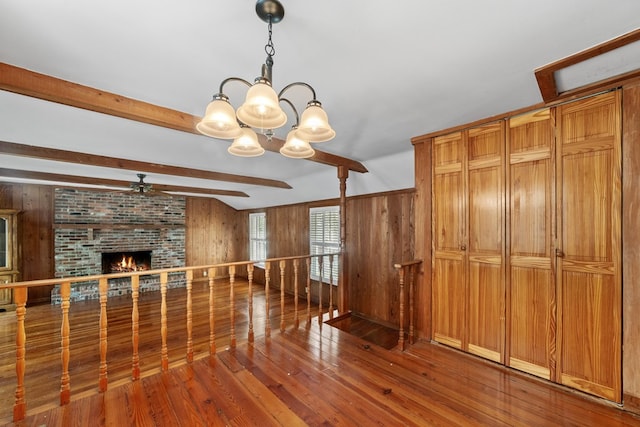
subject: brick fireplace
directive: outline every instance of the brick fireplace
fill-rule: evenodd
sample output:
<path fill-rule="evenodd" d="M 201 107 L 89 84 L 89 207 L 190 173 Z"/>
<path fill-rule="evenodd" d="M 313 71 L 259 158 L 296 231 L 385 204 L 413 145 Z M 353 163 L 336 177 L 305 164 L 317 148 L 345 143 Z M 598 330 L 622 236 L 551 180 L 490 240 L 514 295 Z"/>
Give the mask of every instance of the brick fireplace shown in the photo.
<path fill-rule="evenodd" d="M 103 253 L 126 253 L 149 252 L 151 269 L 181 267 L 185 265 L 185 214 L 186 202 L 184 197 L 168 196 L 148 196 L 135 193 L 105 192 L 69 189 L 55 189 L 55 259 L 56 277 L 68 277 L 101 274 L 103 270 Z M 85 282 L 72 286 L 71 301 L 99 298 L 97 282 Z M 130 293 L 129 279 L 111 279 L 109 283 L 109 296 Z M 159 279 L 154 276 L 141 276 L 140 291 L 159 290 Z M 170 275 L 170 287 L 184 286 L 183 274 Z M 59 287 L 52 289 L 52 304 L 60 303 Z"/>

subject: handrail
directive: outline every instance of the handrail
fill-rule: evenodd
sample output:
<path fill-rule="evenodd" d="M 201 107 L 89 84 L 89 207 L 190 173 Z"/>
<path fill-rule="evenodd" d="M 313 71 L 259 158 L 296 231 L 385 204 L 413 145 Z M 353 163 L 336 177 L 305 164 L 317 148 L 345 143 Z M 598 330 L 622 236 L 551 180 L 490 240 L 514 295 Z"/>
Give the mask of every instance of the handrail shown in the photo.
<path fill-rule="evenodd" d="M 61 360 L 62 370 L 60 386 L 60 405 L 68 404 L 71 399 L 71 393 L 69 369 L 71 356 L 69 347 L 71 331 L 69 317 L 71 286 L 80 282 L 97 281 L 99 293 L 99 374 L 97 381 L 99 392 L 106 392 L 108 383 L 107 376 L 107 317 L 108 283 L 110 279 L 131 278 L 132 318 L 132 381 L 140 380 L 140 363 L 138 351 L 139 329 L 138 301 L 140 288 L 140 276 L 160 275 L 161 314 L 160 331 L 161 337 L 160 366 L 162 371 L 168 370 L 169 364 L 167 344 L 167 288 L 170 273 L 184 273 L 186 293 L 186 363 L 194 361 L 192 292 L 194 271 L 201 270 L 207 272 L 209 297 L 209 357 L 216 353 L 215 334 L 216 315 L 214 293 L 215 281 L 221 279 L 215 274 L 221 269 L 228 268 L 230 324 L 229 331 L 231 349 L 237 346 L 237 340 L 235 327 L 236 307 L 235 284 L 238 267 L 246 267 L 248 286 L 247 304 L 248 318 L 247 342 L 253 343 L 255 338 L 253 327 L 253 302 L 254 266 L 258 261 L 251 260 L 214 264 L 86 276 L 23 281 L 0 285 L 0 289 L 13 288 L 16 310 L 16 389 L 13 410 L 13 422 L 22 421 L 26 415 L 25 386 L 25 364 L 27 336 L 25 327 L 27 288 L 50 285 L 60 285 L 61 305 Z M 327 256 L 330 267 L 334 265 L 334 258 L 340 258 L 340 253 L 292 256 L 261 260 L 265 267 L 265 311 L 266 315 L 264 337 L 271 337 L 269 300 L 270 272 L 272 265 L 280 272 L 280 330 L 285 332 L 285 277 L 292 272 L 295 302 L 294 327 L 299 328 L 298 305 L 300 270 L 301 259 L 306 268 L 307 327 L 311 325 L 311 286 L 310 271 L 311 259 L 317 258 L 320 265 L 320 279 L 312 281 L 318 283 L 318 322 L 321 326 L 324 309 L 322 299 L 322 287 L 327 284 L 322 277 L 322 262 Z M 331 283 L 339 278 L 329 277 L 328 317 L 333 318 L 334 307 Z M 292 264 L 294 268 L 287 268 L 287 264 Z"/>
<path fill-rule="evenodd" d="M 405 294 L 404 288 L 405 282 L 405 278 L 408 272 L 409 281 L 409 332 L 408 336 L 410 344 L 414 344 L 414 301 L 416 269 L 422 262 L 421 258 L 411 261 L 394 264 L 394 268 L 399 272 L 399 301 L 400 305 L 399 310 L 399 336 L 398 345 L 401 351 L 404 351 L 405 337 L 404 338 Z"/>
<path fill-rule="evenodd" d="M 338 255 L 338 253 L 324 253 L 326 254 L 303 255 L 271 258 L 260 260 L 241 261 L 193 266 L 175 267 L 151 270 L 144 270 L 132 272 L 124 272 L 105 274 L 100 274 L 85 276 L 72 276 L 66 277 L 4 283 L 0 284 L 0 289 L 22 287 L 35 287 L 59 284 L 66 281 L 73 283 L 92 281 L 98 280 L 103 277 L 110 279 L 120 278 L 145 275 L 158 275 L 164 272 L 170 273 L 175 272 L 181 272 L 201 270 L 212 268 L 221 268 L 235 266 L 245 266 L 249 264 L 260 264 L 268 262 L 273 263 L 282 260 L 290 260 L 333 256 Z"/>

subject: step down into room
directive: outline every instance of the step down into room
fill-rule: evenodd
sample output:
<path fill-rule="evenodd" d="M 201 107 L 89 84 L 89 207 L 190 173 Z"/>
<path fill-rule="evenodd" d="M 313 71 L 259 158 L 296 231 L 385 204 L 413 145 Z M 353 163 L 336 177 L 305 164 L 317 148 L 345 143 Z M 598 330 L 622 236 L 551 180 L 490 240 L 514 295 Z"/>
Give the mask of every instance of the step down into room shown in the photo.
<path fill-rule="evenodd" d="M 381 324 L 365 318 L 356 314 L 350 312 L 325 322 L 329 325 L 387 349 L 393 349 L 398 343 L 399 330 Z"/>

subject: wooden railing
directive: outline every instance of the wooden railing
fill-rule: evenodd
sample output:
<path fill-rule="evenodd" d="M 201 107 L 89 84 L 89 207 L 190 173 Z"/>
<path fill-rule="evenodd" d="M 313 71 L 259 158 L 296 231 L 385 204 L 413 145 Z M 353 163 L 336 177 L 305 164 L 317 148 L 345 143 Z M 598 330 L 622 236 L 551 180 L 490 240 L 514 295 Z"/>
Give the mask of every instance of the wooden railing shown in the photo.
<path fill-rule="evenodd" d="M 206 271 L 209 291 L 209 338 L 208 355 L 216 354 L 216 337 L 215 330 L 216 318 L 214 292 L 216 281 L 222 277 L 229 282 L 230 338 L 229 345 L 232 349 L 237 345 L 236 328 L 236 308 L 235 285 L 239 270 L 245 271 L 248 283 L 247 309 L 248 323 L 247 341 L 253 343 L 256 335 L 253 326 L 253 292 L 255 261 L 238 262 L 122 273 L 30 281 L 0 285 L 0 289 L 12 288 L 16 307 L 16 381 L 15 402 L 13 408 L 13 419 L 15 423 L 25 418 L 27 406 L 25 399 L 25 367 L 27 337 L 25 323 L 28 288 L 42 286 L 59 285 L 61 300 L 61 360 L 60 405 L 69 404 L 71 397 L 69 366 L 70 362 L 70 339 L 71 333 L 69 319 L 72 286 L 80 282 L 97 281 L 99 292 L 99 351 L 100 355 L 98 389 L 101 393 L 107 390 L 107 340 L 108 336 L 107 317 L 108 285 L 110 279 L 129 278 L 131 283 L 132 318 L 132 377 L 134 381 L 140 379 L 138 305 L 140 286 L 140 276 L 158 275 L 160 280 L 161 307 L 160 332 L 161 338 L 160 365 L 162 372 L 169 369 L 169 361 L 167 343 L 167 288 L 170 273 L 183 273 L 186 287 L 186 363 L 194 361 L 192 297 L 194 271 Z M 280 330 L 285 331 L 285 285 L 288 274 L 293 273 L 294 316 L 293 323 L 296 329 L 300 323 L 298 308 L 300 283 L 304 282 L 307 307 L 306 322 L 309 326 L 312 321 L 312 311 L 311 290 L 314 283 L 318 284 L 317 313 L 318 323 L 321 324 L 326 311 L 332 319 L 336 305 L 333 300 L 333 287 L 329 286 L 329 295 L 327 305 L 323 302 L 322 289 L 327 283 L 321 279 L 312 281 L 309 273 L 312 258 L 317 258 L 321 272 L 324 262 L 329 262 L 331 268 L 338 260 L 339 254 L 322 254 L 268 259 L 260 263 L 265 269 L 265 311 L 266 315 L 264 336 L 269 337 L 271 333 L 269 294 L 272 267 L 279 270 L 280 286 Z M 339 277 L 330 277 L 328 283 L 336 283 Z"/>
<path fill-rule="evenodd" d="M 408 302 L 409 306 L 409 326 L 408 337 L 410 344 L 414 343 L 415 337 L 415 328 L 414 324 L 415 316 L 415 310 L 414 306 L 415 296 L 415 285 L 418 269 L 423 260 L 415 260 L 407 262 L 394 264 L 394 268 L 398 271 L 399 279 L 399 337 L 398 346 L 401 351 L 405 350 L 405 303 L 406 299 L 405 290 L 406 283 L 409 288 Z"/>

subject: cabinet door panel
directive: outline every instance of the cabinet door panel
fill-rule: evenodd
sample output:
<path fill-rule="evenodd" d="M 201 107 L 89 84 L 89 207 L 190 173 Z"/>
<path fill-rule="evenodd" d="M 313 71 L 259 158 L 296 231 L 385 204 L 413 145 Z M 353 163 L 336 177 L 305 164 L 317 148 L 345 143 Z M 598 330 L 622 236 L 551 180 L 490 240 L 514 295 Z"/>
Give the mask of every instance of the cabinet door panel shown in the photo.
<path fill-rule="evenodd" d="M 501 167 L 492 167 L 469 171 L 469 255 L 486 254 L 501 255 L 504 230 L 502 207 L 501 171 Z"/>
<path fill-rule="evenodd" d="M 468 332 L 467 347 L 468 351 L 494 361 L 503 362 L 505 334 L 504 322 L 505 304 L 504 271 L 503 260 L 504 252 L 504 191 L 503 187 L 504 161 L 504 138 L 503 123 L 495 123 L 469 130 L 468 142 L 469 150 L 469 160 L 467 168 L 468 196 L 468 255 L 467 260 L 468 282 L 468 315 L 467 328 Z"/>
<path fill-rule="evenodd" d="M 434 340 L 453 347 L 461 348 L 463 339 L 463 326 L 465 318 L 464 306 L 465 296 L 463 258 L 459 256 L 448 259 L 444 257 L 437 257 L 434 264 L 433 299 L 433 316 Z"/>
<path fill-rule="evenodd" d="M 616 349 L 621 347 L 619 310 L 612 309 L 619 304 L 615 292 L 610 291 L 615 288 L 615 276 L 611 275 L 569 272 L 563 273 L 563 329 L 562 374 L 560 379 L 562 383 L 611 400 L 619 400 L 617 386 L 620 382 L 619 353 Z"/>
<path fill-rule="evenodd" d="M 548 153 L 547 158 L 528 162 L 511 165 L 511 186 L 510 191 L 511 207 L 510 212 L 511 228 L 510 254 L 516 256 L 534 256 L 549 259 L 550 253 L 550 241 L 551 237 L 550 228 L 552 210 L 551 205 L 550 155 Z"/>
<path fill-rule="evenodd" d="M 510 119 L 508 144 L 509 164 L 508 170 L 509 182 L 509 199 L 507 220 L 509 233 L 508 285 L 507 294 L 507 338 L 508 354 L 507 365 L 546 379 L 555 379 L 556 337 L 556 295 L 553 271 L 555 263 L 552 257 L 553 217 L 555 212 L 553 206 L 553 165 L 554 133 L 553 116 L 549 108 Z"/>
<path fill-rule="evenodd" d="M 462 194 L 463 188 L 461 173 L 450 173 L 436 176 L 434 180 L 435 185 L 433 205 L 435 250 L 437 251 L 448 250 L 459 251 L 461 243 L 461 231 L 463 227 L 462 206 Z"/>
<path fill-rule="evenodd" d="M 497 264 L 480 261 L 469 261 L 469 315 L 468 328 L 469 332 L 468 345 L 468 351 L 494 361 L 500 362 L 504 340 L 502 325 L 502 319 L 504 311 L 504 289 L 501 285 L 502 281 L 502 268 L 499 258 Z"/>
<path fill-rule="evenodd" d="M 463 162 L 463 146 L 462 133 L 457 132 L 450 134 L 434 138 L 434 152 L 433 156 L 434 168 L 437 174 L 442 168 L 446 169 L 449 165 L 459 169 Z"/>
<path fill-rule="evenodd" d="M 555 288 L 552 278 L 550 268 L 530 267 L 519 267 L 512 264 L 510 280 L 511 284 L 510 337 L 510 353 L 509 366 L 551 380 L 551 361 L 554 355 L 555 343 L 555 303 Z"/>
<path fill-rule="evenodd" d="M 472 166 L 475 161 L 488 160 L 500 160 L 504 151 L 503 122 L 492 123 L 468 130 L 468 154 L 469 162 Z"/>
<path fill-rule="evenodd" d="M 559 200 L 558 224 L 560 249 L 564 255 L 558 259 L 559 297 L 559 317 L 562 321 L 559 338 L 559 382 L 614 401 L 621 402 L 621 232 L 620 223 L 621 209 L 620 106 L 619 91 L 559 107 L 558 124 L 561 129 L 558 153 L 558 174 L 562 179 L 558 186 Z"/>
<path fill-rule="evenodd" d="M 464 265 L 463 236 L 465 224 L 464 209 L 464 187 L 463 164 L 465 160 L 463 135 L 459 132 L 434 139 L 433 217 L 433 260 L 432 269 L 433 273 L 432 290 L 433 309 L 432 313 L 433 337 L 438 342 L 462 349 L 465 318 L 466 284 Z"/>
<path fill-rule="evenodd" d="M 614 191 L 612 177 L 612 150 L 602 150 L 585 153 L 575 154 L 565 154 L 563 158 L 563 176 L 565 183 L 563 187 L 563 214 L 566 220 L 564 221 L 562 247 L 566 260 L 593 261 L 612 261 L 611 222 L 612 218 L 611 205 Z"/>

